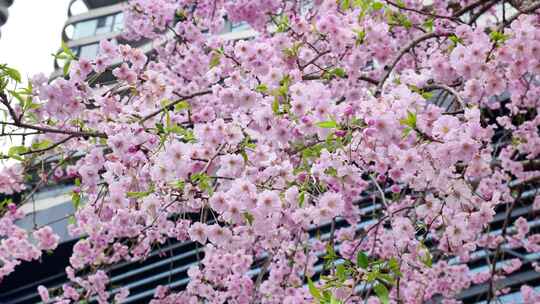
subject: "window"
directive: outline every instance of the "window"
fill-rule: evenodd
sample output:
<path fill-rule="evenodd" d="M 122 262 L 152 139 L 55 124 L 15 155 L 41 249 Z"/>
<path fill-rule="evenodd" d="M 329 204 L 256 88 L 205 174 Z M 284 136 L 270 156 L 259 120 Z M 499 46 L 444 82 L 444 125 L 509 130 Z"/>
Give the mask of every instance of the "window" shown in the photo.
<path fill-rule="evenodd" d="M 114 16 L 112 14 L 111 16 L 107 16 L 101 17 L 97 19 L 97 24 L 96 33 L 97 35 L 104 34 L 108 33 L 112 31 L 112 28 Z"/>
<path fill-rule="evenodd" d="M 82 21 L 75 24 L 73 36 L 73 39 L 77 39 L 110 33 L 113 32 L 122 31 L 123 27 L 123 16 L 122 12 L 114 15 L 102 16 L 96 19 Z"/>
<path fill-rule="evenodd" d="M 75 25 L 75 28 L 73 38 L 76 39 L 87 37 L 91 36 L 95 34 L 97 23 L 97 19 L 92 19 L 94 20 L 88 20 L 80 22 Z"/>
<path fill-rule="evenodd" d="M 99 46 L 97 43 L 93 43 L 95 44 L 91 44 L 85 45 L 80 47 L 79 52 L 79 57 L 82 58 L 87 59 L 89 60 L 94 59 L 97 57 Z"/>
<path fill-rule="evenodd" d="M 240 22 L 231 25 L 231 32 L 239 32 L 247 30 L 251 28 L 249 24 L 246 22 Z"/>
<path fill-rule="evenodd" d="M 122 31 L 124 26 L 123 13 L 120 13 L 116 15 L 114 19 L 113 30 L 114 31 Z"/>

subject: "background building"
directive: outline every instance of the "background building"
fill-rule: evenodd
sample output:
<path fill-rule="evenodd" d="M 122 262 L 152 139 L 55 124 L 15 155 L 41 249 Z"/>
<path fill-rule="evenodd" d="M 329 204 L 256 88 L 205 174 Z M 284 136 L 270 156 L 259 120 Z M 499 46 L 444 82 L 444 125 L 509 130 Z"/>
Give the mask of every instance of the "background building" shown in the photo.
<path fill-rule="evenodd" d="M 9 6 L 10 6 L 13 4 L 14 0 L 0 0 L 0 27 L 5 24 L 7 20 L 9 15 L 8 10 Z M 0 33 L 0 38 L 1 36 L 1 31 Z"/>
<path fill-rule="evenodd" d="M 70 193 L 73 187 L 69 181 L 64 183 L 52 183 L 37 193 L 33 200 L 21 207 L 29 215 L 18 224 L 26 228 L 30 228 L 50 223 L 53 228 L 62 238 L 59 248 L 51 255 L 44 255 L 42 260 L 23 264 L 0 285 L 0 304 L 11 304 L 38 303 L 40 299 L 37 290 L 37 285 L 46 285 L 49 289 L 60 288 L 67 280 L 64 270 L 68 265 L 72 247 L 76 240 L 67 235 L 68 216 L 74 212 Z M 201 257 L 201 248 L 197 243 L 189 242 L 182 243 L 170 240 L 151 254 L 146 260 L 138 262 L 125 262 L 111 267 L 108 271 L 111 280 L 109 285 L 129 288 L 130 294 L 125 303 L 148 303 L 158 285 L 167 285 L 175 290 L 182 290 L 189 282 L 187 270 L 196 265 Z M 123 0 L 72 0 L 68 12 L 68 19 L 63 30 L 63 39 L 76 55 L 82 58 L 93 59 L 97 54 L 99 40 L 104 39 L 118 39 L 123 26 Z M 510 288 L 510 293 L 499 298 L 501 303 L 520 303 L 519 288 L 524 284 L 540 287 L 540 274 L 534 270 L 533 264 L 540 259 L 540 253 L 528 253 L 522 248 L 514 248 L 504 247 L 504 259 L 496 265 L 501 268 L 508 261 L 517 257 L 524 262 L 519 271 L 502 280 L 499 284 Z M 529 219 L 529 226 L 532 231 L 540 231 L 540 221 L 537 213 L 532 208 L 532 201 L 540 188 L 538 183 L 526 191 L 510 214 L 507 214 L 507 206 L 500 206 L 490 228 L 491 234 L 499 235 L 507 215 L 511 223 L 521 216 Z M 378 195 L 373 195 L 368 190 L 357 202 L 363 213 L 363 221 L 357 224 L 356 231 L 360 231 L 377 220 L 368 218 L 372 212 L 382 208 Z M 466 303 L 485 303 L 488 288 L 488 284 L 478 284 L 463 292 L 459 297 Z M 228 24 L 222 35 L 228 39 L 240 39 L 252 37 L 255 33 L 245 24 Z M 483 250 L 477 250 L 468 263 L 473 273 L 489 270 L 490 253 Z M 323 239 L 330 237 L 331 223 L 326 223 L 312 229 L 312 236 L 318 235 Z M 254 277 L 258 275 L 264 260 L 255 261 L 250 273 Z M 147 53 L 152 51 L 151 43 L 142 43 L 138 45 Z M 336 228 L 346 226 L 345 220 L 337 220 Z M 61 67 L 55 62 L 57 69 L 56 76 L 61 75 Z M 320 272 L 322 268 L 322 261 L 316 269 Z M 458 263 L 456 259 L 448 263 Z M 110 287 L 114 293 L 116 287 Z"/>

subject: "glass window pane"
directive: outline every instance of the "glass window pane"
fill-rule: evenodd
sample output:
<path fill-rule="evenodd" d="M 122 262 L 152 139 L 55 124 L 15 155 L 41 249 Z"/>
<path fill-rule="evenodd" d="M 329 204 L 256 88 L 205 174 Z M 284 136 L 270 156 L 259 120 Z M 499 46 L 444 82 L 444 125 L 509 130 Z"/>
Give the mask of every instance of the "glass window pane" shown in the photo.
<path fill-rule="evenodd" d="M 113 16 L 111 15 L 112 16 L 107 16 L 98 18 L 97 21 L 97 27 L 96 34 L 103 34 L 111 32 L 113 20 Z"/>
<path fill-rule="evenodd" d="M 93 36 L 95 33 L 97 24 L 97 20 L 93 19 L 95 20 L 89 20 L 80 22 L 76 24 L 75 23 L 75 28 L 73 36 L 74 39 L 77 39 L 85 37 Z"/>
<path fill-rule="evenodd" d="M 71 50 L 75 56 L 79 57 L 79 52 L 80 48 L 78 47 L 72 47 Z"/>
<path fill-rule="evenodd" d="M 80 47 L 80 58 L 89 59 L 89 60 L 93 59 L 97 56 L 98 50 L 98 44 L 96 43 L 97 44 L 93 44 L 85 45 Z"/>
<path fill-rule="evenodd" d="M 250 29 L 250 27 L 248 23 L 246 22 L 242 22 L 233 24 L 232 23 L 231 32 L 238 32 Z"/>
<path fill-rule="evenodd" d="M 116 15 L 114 19 L 113 31 L 122 31 L 124 26 L 123 17 L 123 13 L 120 13 Z"/>

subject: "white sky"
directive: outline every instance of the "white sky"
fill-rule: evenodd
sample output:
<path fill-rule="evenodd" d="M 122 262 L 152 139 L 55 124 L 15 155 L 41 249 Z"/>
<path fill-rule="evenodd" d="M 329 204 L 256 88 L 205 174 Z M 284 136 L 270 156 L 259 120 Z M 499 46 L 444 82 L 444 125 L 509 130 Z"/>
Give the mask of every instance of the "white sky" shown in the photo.
<path fill-rule="evenodd" d="M 30 77 L 40 72 L 44 73 L 48 76 L 53 72 L 53 57 L 50 55 L 55 52 L 60 48 L 61 42 L 61 34 L 63 26 L 67 18 L 67 7 L 70 0 L 15 0 L 13 5 L 9 9 L 9 17 L 6 24 L 1 28 L 0 47 L 0 63 L 6 63 L 12 67 L 18 69 L 24 78 Z"/>
<path fill-rule="evenodd" d="M 67 7 L 70 0 L 15 0 L 13 5 L 9 9 L 9 17 L 6 24 L 1 28 L 0 47 L 0 64 L 6 63 L 10 66 L 20 71 L 24 82 L 29 78 L 38 73 L 42 72 L 49 76 L 54 70 L 54 58 L 50 55 L 55 52 L 61 47 L 61 34 L 63 26 L 67 18 Z M 15 144 L 5 137 L 0 140 L 0 152 L 5 153 L 7 148 Z M 6 162 L 0 162 L 0 171 L 3 166 Z"/>

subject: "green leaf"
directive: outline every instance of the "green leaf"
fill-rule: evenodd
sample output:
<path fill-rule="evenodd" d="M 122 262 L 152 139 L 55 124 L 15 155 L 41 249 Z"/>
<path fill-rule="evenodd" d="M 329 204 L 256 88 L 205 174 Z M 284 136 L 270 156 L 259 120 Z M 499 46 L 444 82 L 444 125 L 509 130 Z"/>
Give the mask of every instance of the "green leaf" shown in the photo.
<path fill-rule="evenodd" d="M 267 93 L 268 91 L 268 87 L 264 84 L 260 84 L 255 88 L 255 92 L 256 91 L 260 93 Z"/>
<path fill-rule="evenodd" d="M 316 123 L 316 127 L 317 126 L 321 128 L 337 128 L 338 126 L 337 122 L 333 121 L 324 121 Z"/>
<path fill-rule="evenodd" d="M 382 304 L 387 304 L 389 303 L 389 292 L 385 285 L 379 283 L 374 286 L 374 290 L 378 297 Z"/>
<path fill-rule="evenodd" d="M 277 25 L 276 32 L 280 33 L 283 32 L 287 31 L 289 28 L 289 19 L 287 15 L 282 15 Z"/>
<path fill-rule="evenodd" d="M 372 6 L 373 10 L 381 10 L 384 6 L 384 4 L 380 2 L 373 2 L 371 6 Z"/>
<path fill-rule="evenodd" d="M 28 148 L 24 146 L 12 146 L 8 151 L 8 156 L 18 160 L 22 160 L 23 159 L 19 156 L 22 154 L 28 151 Z"/>
<path fill-rule="evenodd" d="M 44 140 L 42 141 L 33 143 L 31 146 L 33 150 L 40 150 L 45 149 L 51 146 L 52 144 L 52 142 L 48 140 Z"/>
<path fill-rule="evenodd" d="M 398 15 L 398 20 L 401 25 L 408 29 L 410 29 L 413 25 L 413 24 L 405 15 L 401 14 Z"/>
<path fill-rule="evenodd" d="M 449 38 L 453 43 L 455 47 L 457 44 L 462 44 L 463 42 L 463 40 L 456 35 L 455 34 L 450 36 L 449 37 Z"/>
<path fill-rule="evenodd" d="M 78 210 L 80 206 L 81 198 L 81 197 L 79 193 L 74 191 L 73 193 L 72 191 L 72 203 L 73 205 L 75 210 Z"/>
<path fill-rule="evenodd" d="M 137 198 L 135 199 L 143 198 L 149 195 L 154 192 L 154 188 L 152 185 L 148 191 L 140 192 L 127 192 L 127 194 L 126 194 L 128 198 Z"/>
<path fill-rule="evenodd" d="M 221 60 L 221 54 L 217 52 L 213 52 L 213 53 L 210 60 L 209 67 L 211 69 L 219 65 Z"/>
<path fill-rule="evenodd" d="M 313 282 L 309 277 L 308 280 L 308 288 L 312 296 L 316 299 L 320 299 L 322 298 L 320 293 L 316 286 L 315 286 Z"/>
<path fill-rule="evenodd" d="M 191 175 L 191 181 L 199 186 L 200 189 L 207 192 L 209 195 L 213 195 L 213 189 L 211 185 L 210 177 L 207 174 L 200 172 L 196 173 Z"/>
<path fill-rule="evenodd" d="M 182 180 L 178 180 L 173 183 L 173 186 L 178 190 L 183 191 L 185 186 L 185 182 Z"/>
<path fill-rule="evenodd" d="M 2 65 L 1 67 L 0 65 L 0 69 L 3 70 L 5 75 L 6 75 L 18 83 L 22 82 L 21 81 L 21 77 L 20 72 L 15 69 Z"/>
<path fill-rule="evenodd" d="M 61 44 L 62 49 L 65 54 L 71 59 L 75 59 L 76 57 L 72 50 L 70 49 L 65 41 L 62 41 Z"/>
<path fill-rule="evenodd" d="M 350 0 L 342 0 L 341 2 L 340 9 L 344 11 L 349 9 L 351 5 L 350 2 Z"/>
<path fill-rule="evenodd" d="M 175 110 L 177 112 L 188 109 L 190 108 L 190 104 L 186 101 L 182 101 L 178 103 L 174 106 Z"/>
<path fill-rule="evenodd" d="M 149 193 L 145 192 L 127 192 L 127 194 L 126 194 L 128 198 L 141 198 L 145 197 L 149 195 Z"/>
<path fill-rule="evenodd" d="M 20 93 L 17 92 L 12 90 L 8 90 L 8 92 L 20 102 L 20 104 L 24 106 L 25 102 L 25 100 Z"/>
<path fill-rule="evenodd" d="M 433 18 L 431 18 L 427 20 L 422 24 L 424 25 L 422 25 L 424 29 L 428 32 L 432 32 L 432 30 L 433 32 L 434 22 Z"/>
<path fill-rule="evenodd" d="M 434 97 L 434 93 L 432 92 L 422 92 L 421 94 L 424 99 L 429 100 L 433 98 Z"/>
<path fill-rule="evenodd" d="M 305 193 L 306 193 L 304 190 L 300 192 L 298 200 L 299 200 L 299 206 L 302 207 L 304 203 L 305 199 Z"/>
<path fill-rule="evenodd" d="M 336 275 L 341 282 L 344 282 L 347 278 L 346 269 L 344 265 L 342 264 L 338 264 L 336 267 Z"/>
<path fill-rule="evenodd" d="M 71 60 L 67 60 L 64 64 L 63 69 L 63 75 L 66 76 L 69 74 L 70 64 L 71 66 Z"/>
<path fill-rule="evenodd" d="M 389 260 L 388 265 L 389 267 L 393 273 L 399 276 L 401 275 L 399 263 L 396 258 L 393 257 Z"/>
<path fill-rule="evenodd" d="M 246 220 L 250 226 L 251 225 L 252 225 L 254 219 L 253 215 L 249 214 L 251 213 L 245 212 L 244 211 L 243 215 Z"/>
<path fill-rule="evenodd" d="M 275 115 L 278 115 L 279 113 L 279 100 L 276 96 L 276 98 L 274 98 L 274 100 L 272 104 L 272 110 Z"/>
<path fill-rule="evenodd" d="M 330 300 L 330 304 L 341 304 L 344 303 L 340 300 L 339 300 L 332 296 Z"/>
<path fill-rule="evenodd" d="M 334 74 L 336 76 L 341 78 L 345 78 L 346 77 L 346 73 L 344 69 L 342 68 L 335 68 L 332 70 L 332 74 Z"/>
<path fill-rule="evenodd" d="M 505 42 L 509 37 L 503 33 L 498 31 L 493 31 L 490 33 L 490 37 L 493 42 Z"/>
<path fill-rule="evenodd" d="M 359 31 L 361 30 L 353 30 L 356 34 L 356 40 L 355 42 L 356 46 L 362 45 L 365 39 L 366 35 L 366 34 L 365 30 Z"/>
<path fill-rule="evenodd" d="M 357 255 L 357 265 L 362 268 L 365 269 L 367 269 L 369 265 L 369 261 L 368 257 L 364 252 L 360 251 L 359 251 Z"/>
<path fill-rule="evenodd" d="M 387 273 L 377 273 L 377 280 L 381 282 L 381 283 L 385 283 L 391 285 L 393 285 L 395 281 L 395 277 Z"/>
<path fill-rule="evenodd" d="M 2 208 L 5 208 L 8 204 L 12 203 L 12 198 L 7 198 L 3 200 L 0 203 L 0 211 L 4 209 Z"/>
<path fill-rule="evenodd" d="M 343 68 L 340 68 L 338 67 L 325 72 L 324 71 L 323 78 L 326 80 L 330 80 L 336 77 L 341 78 L 345 78 L 347 77 L 346 72 Z"/>
<path fill-rule="evenodd" d="M 324 173 L 327 175 L 334 177 L 337 177 L 338 172 L 336 171 L 338 170 L 333 167 L 328 167 L 330 168 L 325 169 Z"/>
<path fill-rule="evenodd" d="M 377 277 L 379 273 L 378 271 L 370 271 L 372 272 L 368 272 L 366 277 L 366 281 L 369 283 L 374 282 Z"/>
<path fill-rule="evenodd" d="M 423 251 L 424 255 L 421 259 L 422 263 L 428 267 L 431 268 L 433 263 L 431 254 L 428 247 L 422 242 L 421 244 L 420 242 L 420 246 Z"/>
<path fill-rule="evenodd" d="M 408 111 L 407 110 L 407 114 L 406 118 L 400 120 L 400 124 L 407 126 L 413 129 L 416 129 L 417 122 L 417 118 L 416 113 L 415 113 Z"/>

